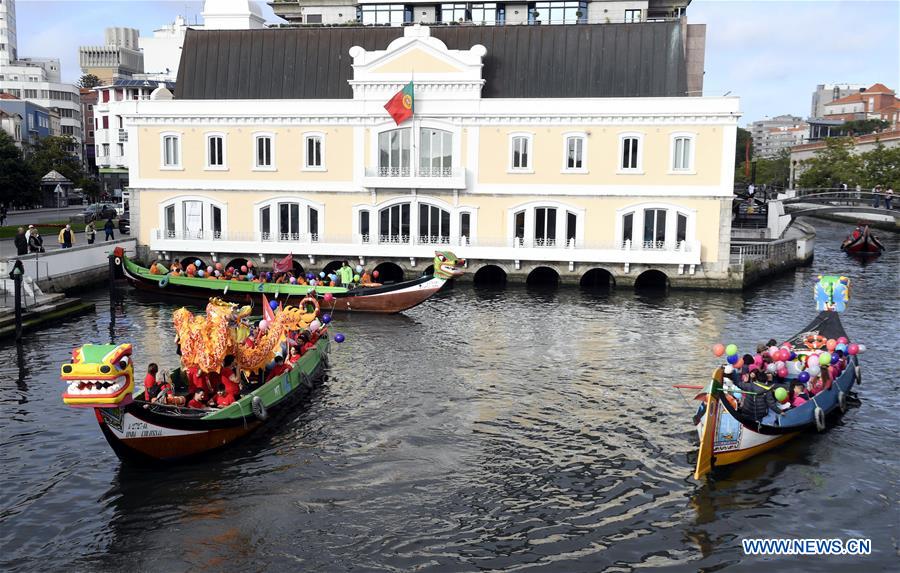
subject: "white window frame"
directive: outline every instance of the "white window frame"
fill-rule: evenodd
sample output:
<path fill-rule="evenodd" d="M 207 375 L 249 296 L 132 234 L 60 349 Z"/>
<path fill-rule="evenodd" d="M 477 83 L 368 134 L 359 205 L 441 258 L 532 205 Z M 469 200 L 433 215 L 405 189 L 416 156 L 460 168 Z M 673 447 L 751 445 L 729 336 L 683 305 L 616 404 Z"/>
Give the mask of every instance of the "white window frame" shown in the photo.
<path fill-rule="evenodd" d="M 616 160 L 616 174 L 640 175 L 644 174 L 643 164 L 644 154 L 644 134 L 641 132 L 623 132 L 618 134 L 618 152 Z M 638 141 L 638 148 L 636 168 L 624 168 L 622 165 L 624 153 L 624 145 L 625 139 L 636 138 Z"/>
<path fill-rule="evenodd" d="M 692 175 L 696 174 L 695 152 L 696 152 L 696 133 L 690 132 L 675 132 L 670 135 L 669 158 L 669 174 L 678 175 Z M 675 152 L 676 140 L 680 138 L 686 139 L 691 142 L 688 157 L 689 166 L 685 168 L 676 169 L 675 162 Z"/>
<path fill-rule="evenodd" d="M 183 133 L 178 131 L 168 131 L 160 133 L 160 169 L 164 170 L 179 171 L 183 170 L 182 156 L 183 154 Z M 175 137 L 177 142 L 177 160 L 175 164 L 166 164 L 166 139 L 169 137 Z"/>
<path fill-rule="evenodd" d="M 302 243 L 323 242 L 326 231 L 326 211 L 325 204 L 317 202 L 295 195 L 286 195 L 282 196 L 270 197 L 264 200 L 254 203 L 253 212 L 253 220 L 254 236 L 262 242 L 261 210 L 269 206 L 269 225 L 271 237 L 268 241 L 287 243 L 294 242 L 289 239 L 281 240 L 278 226 L 279 204 L 288 203 L 295 203 L 299 205 L 299 235 L 304 238 L 298 241 Z M 309 232 L 309 207 L 316 210 L 318 214 L 318 235 L 315 242 Z"/>
<path fill-rule="evenodd" d="M 590 172 L 587 166 L 588 148 L 588 135 L 586 132 L 577 131 L 573 132 L 566 132 L 562 134 L 563 152 L 561 173 L 572 174 L 585 174 Z M 580 138 L 582 141 L 582 167 L 578 168 L 568 168 L 568 143 L 570 138 Z"/>
<path fill-rule="evenodd" d="M 535 208 L 556 208 L 556 237 L 554 238 L 555 246 L 542 248 L 567 248 L 566 235 L 567 213 L 573 213 L 576 217 L 576 226 L 575 247 L 582 247 L 584 243 L 584 234 L 586 222 L 586 209 L 578 206 L 563 202 L 546 199 L 518 204 L 507 209 L 507 238 L 510 245 L 515 245 L 515 215 L 521 211 L 525 212 L 524 242 L 523 247 L 533 247 L 535 224 Z"/>
<path fill-rule="evenodd" d="M 260 131 L 252 133 L 251 165 L 253 171 L 277 171 L 276 152 L 276 134 L 273 132 L 263 132 Z M 258 139 L 265 137 L 270 138 L 270 153 L 271 165 L 266 166 L 257 164 L 258 158 L 257 151 Z"/>
<path fill-rule="evenodd" d="M 207 132 L 204 137 L 205 147 L 205 170 L 212 171 L 228 171 L 227 154 L 227 135 L 223 132 Z M 210 147 L 209 149 L 210 139 L 214 137 L 220 137 L 222 140 L 222 165 L 211 165 L 210 162 Z"/>
<path fill-rule="evenodd" d="M 535 160 L 534 153 L 534 132 L 517 131 L 508 133 L 508 161 L 507 172 L 519 174 L 523 173 L 527 174 L 534 173 L 534 164 Z M 526 167 L 514 167 L 514 150 L 515 140 L 520 137 L 526 139 L 528 148 L 527 153 L 528 161 Z"/>
<path fill-rule="evenodd" d="M 218 207 L 221 211 L 222 226 L 219 239 L 227 238 L 228 228 L 228 204 L 207 196 L 197 195 L 180 195 L 158 203 L 158 227 L 164 238 L 166 233 L 165 224 L 165 209 L 170 206 L 175 206 L 175 239 L 184 239 L 184 202 L 197 201 L 202 203 L 204 221 L 208 223 L 210 229 L 204 229 L 204 236 L 202 240 L 208 240 L 214 238 L 211 234 L 207 237 L 207 231 L 212 232 L 212 207 Z"/>
<path fill-rule="evenodd" d="M 363 211 L 369 211 L 369 228 L 370 244 L 377 244 L 380 239 L 380 210 L 399 204 L 410 203 L 410 243 L 405 244 L 427 244 L 418 242 L 419 216 L 419 205 L 424 204 L 437 207 L 450 213 L 450 229 L 449 248 L 460 244 L 460 214 L 467 212 L 470 216 L 470 228 L 471 234 L 468 238 L 470 245 L 477 244 L 478 214 L 478 206 L 466 205 L 455 206 L 437 197 L 426 195 L 403 195 L 375 203 L 356 204 L 352 208 L 352 233 L 355 243 L 362 244 L 362 238 L 359 225 L 359 213 Z"/>
<path fill-rule="evenodd" d="M 635 232 L 640 232 L 640 240 L 632 241 L 631 250 L 642 250 L 643 240 L 644 211 L 654 209 L 666 210 L 666 244 L 674 249 L 677 236 L 677 216 L 681 214 L 687 216 L 687 223 L 685 235 L 685 242 L 690 244 L 696 240 L 696 226 L 697 210 L 674 204 L 658 202 L 646 202 L 626 206 L 616 210 L 615 219 L 615 235 L 618 245 L 624 245 L 624 229 L 623 220 L 626 215 L 630 213 L 634 216 L 632 226 L 633 238 Z"/>
<path fill-rule="evenodd" d="M 315 131 L 303 132 L 302 143 L 302 153 L 303 155 L 301 171 L 323 172 L 327 171 L 326 162 L 326 136 L 325 132 Z M 321 165 L 317 166 L 307 165 L 307 150 L 308 140 L 313 138 L 318 138 L 320 142 Z"/>

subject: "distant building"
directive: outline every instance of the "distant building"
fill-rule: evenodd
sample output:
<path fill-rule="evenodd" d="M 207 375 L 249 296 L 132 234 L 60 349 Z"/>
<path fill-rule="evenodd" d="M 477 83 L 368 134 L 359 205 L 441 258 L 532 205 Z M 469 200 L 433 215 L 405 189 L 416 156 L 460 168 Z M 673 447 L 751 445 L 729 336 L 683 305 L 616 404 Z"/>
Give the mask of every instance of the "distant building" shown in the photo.
<path fill-rule="evenodd" d="M 96 75 L 103 83 L 110 83 L 116 79 L 130 77 L 136 73 L 144 72 L 143 54 L 139 51 L 139 31 L 132 28 L 112 27 L 104 29 L 105 44 L 97 46 L 79 46 L 79 61 L 83 73 Z"/>
<path fill-rule="evenodd" d="M 20 140 L 24 145 L 33 145 L 41 138 L 51 135 L 50 110 L 27 100 L 23 100 L 7 93 L 0 93 L 0 110 L 11 115 L 15 114 L 22 118 L 22 132 Z"/>
<path fill-rule="evenodd" d="M 265 28 L 265 19 L 255 2 L 247 0 L 206 0 L 202 14 L 204 21 L 203 29 L 213 30 L 256 29 Z"/>
<path fill-rule="evenodd" d="M 775 156 L 783 149 L 788 149 L 792 146 L 804 141 L 809 127 L 800 117 L 786 114 L 754 122 L 748 126 L 752 136 L 754 156 L 763 158 Z M 799 131 L 803 131 L 801 135 L 797 135 Z"/>
<path fill-rule="evenodd" d="M 797 179 L 805 169 L 805 162 L 814 157 L 819 152 L 825 149 L 827 144 L 825 141 L 817 141 L 796 146 L 791 149 L 790 162 L 790 187 L 793 188 Z M 853 138 L 854 145 L 852 152 L 858 154 L 870 151 L 880 144 L 888 148 L 900 147 L 900 130 L 892 130 L 878 133 L 865 135 Z M 851 187 L 855 187 L 856 182 L 852 181 L 834 183 L 846 183 Z M 885 181 L 885 184 L 890 184 L 890 181 Z"/>
<path fill-rule="evenodd" d="M 825 105 L 833 101 L 861 91 L 866 88 L 866 84 L 818 84 L 812 95 L 812 103 L 809 118 L 821 118 L 825 116 L 826 112 Z"/>
<path fill-rule="evenodd" d="M 276 15 L 295 25 L 312 25 L 358 23 L 365 25 L 400 25 L 412 23 L 429 24 L 459 24 L 482 25 L 606 23 L 632 23 L 682 17 L 691 0 L 637 0 L 633 1 L 605 0 L 518 2 L 464 2 L 450 3 L 422 1 L 414 3 L 385 0 L 268 0 Z"/>
<path fill-rule="evenodd" d="M 0 0 L 0 94 L 8 94 L 17 99 L 29 102 L 43 110 L 44 115 L 39 114 L 39 118 L 46 122 L 46 133 L 50 131 L 49 110 L 56 109 L 59 116 L 59 134 L 73 137 L 75 141 L 70 151 L 80 157 L 82 135 L 80 101 L 78 90 L 75 86 L 61 82 L 61 73 L 59 60 L 55 58 L 26 58 L 18 57 L 16 42 L 15 0 Z M 21 115 L 25 117 L 28 135 L 22 140 L 28 140 L 44 130 L 32 131 L 31 122 L 34 116 Z"/>
<path fill-rule="evenodd" d="M 95 136 L 94 109 L 98 99 L 98 93 L 92 89 L 86 88 L 81 88 L 80 93 L 83 123 L 82 129 L 84 134 L 83 141 L 83 152 L 82 156 L 85 169 L 90 172 L 96 172 L 95 157 Z"/>
<path fill-rule="evenodd" d="M 896 127 L 900 121 L 900 100 L 892 90 L 879 82 L 860 91 L 825 104 L 825 112 L 824 119 L 849 121 L 858 120 L 881 120 L 889 122 L 892 127 Z"/>
<path fill-rule="evenodd" d="M 23 145 L 23 117 L 17 113 L 13 112 L 6 112 L 0 108 L 0 128 L 11 137 L 18 148 L 22 149 Z"/>

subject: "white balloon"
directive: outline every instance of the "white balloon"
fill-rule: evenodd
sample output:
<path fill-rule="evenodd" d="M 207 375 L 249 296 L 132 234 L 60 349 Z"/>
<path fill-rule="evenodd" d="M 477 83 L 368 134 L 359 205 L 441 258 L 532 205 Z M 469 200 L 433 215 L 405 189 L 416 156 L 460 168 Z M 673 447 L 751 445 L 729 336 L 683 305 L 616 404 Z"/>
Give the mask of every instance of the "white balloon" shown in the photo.
<path fill-rule="evenodd" d="M 866 346 L 863 344 L 858 344 L 858 352 L 861 353 L 865 352 L 866 350 Z"/>
<path fill-rule="evenodd" d="M 786 365 L 789 375 L 797 375 L 802 369 L 797 361 L 789 361 Z"/>
<path fill-rule="evenodd" d="M 816 363 L 812 363 L 807 369 L 808 374 L 809 373 L 811 378 L 813 378 L 820 375 L 821 371 L 820 365 Z"/>
<path fill-rule="evenodd" d="M 766 372 L 768 373 L 772 373 L 774 374 L 777 370 L 777 368 L 775 364 L 771 363 L 769 363 L 766 368 Z"/>
<path fill-rule="evenodd" d="M 312 332 L 316 332 L 321 326 L 321 325 L 320 321 L 316 318 L 310 323 L 309 327 L 309 331 Z"/>

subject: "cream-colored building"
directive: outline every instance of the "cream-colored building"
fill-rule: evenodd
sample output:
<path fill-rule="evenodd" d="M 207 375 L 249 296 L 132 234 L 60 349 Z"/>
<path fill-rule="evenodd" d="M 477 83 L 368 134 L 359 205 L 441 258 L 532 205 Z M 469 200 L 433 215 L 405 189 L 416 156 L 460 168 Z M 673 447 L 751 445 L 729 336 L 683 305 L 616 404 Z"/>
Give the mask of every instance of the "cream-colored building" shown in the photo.
<path fill-rule="evenodd" d="M 471 277 L 484 267 L 498 267 L 512 277 L 525 277 L 536 267 L 550 267 L 566 281 L 576 282 L 591 269 L 601 269 L 627 285 L 648 268 L 661 271 L 677 286 L 731 287 L 728 271 L 735 135 L 739 114 L 737 97 L 487 98 L 483 73 L 487 51 L 483 45 L 451 50 L 425 27 L 413 26 L 388 44 L 370 51 L 355 45 L 344 55 L 352 60 L 352 99 L 184 99 L 116 102 L 117 111 L 124 119 L 132 203 L 132 228 L 145 257 L 169 259 L 197 255 L 205 261 L 250 258 L 264 265 L 273 257 L 291 253 L 309 270 L 320 270 L 333 260 L 352 259 L 370 267 L 391 261 L 384 269 L 414 277 L 427 268 L 436 249 L 448 249 L 467 259 Z M 382 106 L 411 79 L 415 87 L 415 116 L 397 126 Z"/>

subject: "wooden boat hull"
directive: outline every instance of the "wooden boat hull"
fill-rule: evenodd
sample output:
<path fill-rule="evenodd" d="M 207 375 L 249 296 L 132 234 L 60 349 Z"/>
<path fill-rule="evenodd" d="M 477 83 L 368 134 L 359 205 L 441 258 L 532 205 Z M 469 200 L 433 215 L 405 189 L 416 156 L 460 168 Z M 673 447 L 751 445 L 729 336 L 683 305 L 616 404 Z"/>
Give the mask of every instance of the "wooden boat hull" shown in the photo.
<path fill-rule="evenodd" d="M 289 372 L 270 381 L 226 409 L 201 411 L 152 404 L 136 399 L 124 406 L 116 408 L 95 408 L 95 414 L 103 434 L 119 458 L 124 461 L 144 463 L 177 462 L 221 449 L 270 423 L 308 394 L 323 375 L 327 362 L 328 340 L 324 337 Z M 253 399 L 257 396 L 263 405 L 264 415 L 254 413 Z"/>
<path fill-rule="evenodd" d="M 861 231 L 858 237 L 854 238 L 851 234 L 841 245 L 841 250 L 851 255 L 866 257 L 879 256 L 884 251 L 885 247 L 875 235 L 871 233 L 868 226 L 864 226 Z"/>
<path fill-rule="evenodd" d="M 720 390 L 704 396 L 706 401 L 698 408 L 694 421 L 701 442 L 694 478 L 699 479 L 714 468 L 738 463 L 782 445 L 804 432 L 818 430 L 816 418 L 819 414 L 825 427 L 843 413 L 850 390 L 861 379 L 857 356 L 851 356 L 848 365 L 838 378 L 834 380 L 830 388 L 821 392 L 801 406 L 789 409 L 781 416 L 771 412 L 760 421 L 745 419 Z M 799 342 L 811 332 L 817 332 L 829 338 L 846 337 L 837 314 L 832 311 L 824 311 L 805 331 L 795 336 L 790 342 Z"/>
<path fill-rule="evenodd" d="M 123 257 L 118 265 L 127 281 L 136 289 L 159 296 L 208 300 L 212 295 L 233 302 L 247 304 L 255 300 L 263 293 L 276 300 L 291 297 L 300 299 L 314 289 L 318 294 L 331 293 L 334 297 L 333 309 L 322 307 L 326 311 L 381 313 L 399 313 L 419 305 L 441 290 L 447 281 L 443 278 L 428 276 L 404 282 L 376 287 L 360 287 L 353 289 L 334 287 L 314 287 L 284 284 L 239 283 L 235 281 L 224 281 L 182 277 L 173 277 L 166 280 L 160 275 L 149 275 L 135 269 L 136 265 Z"/>

